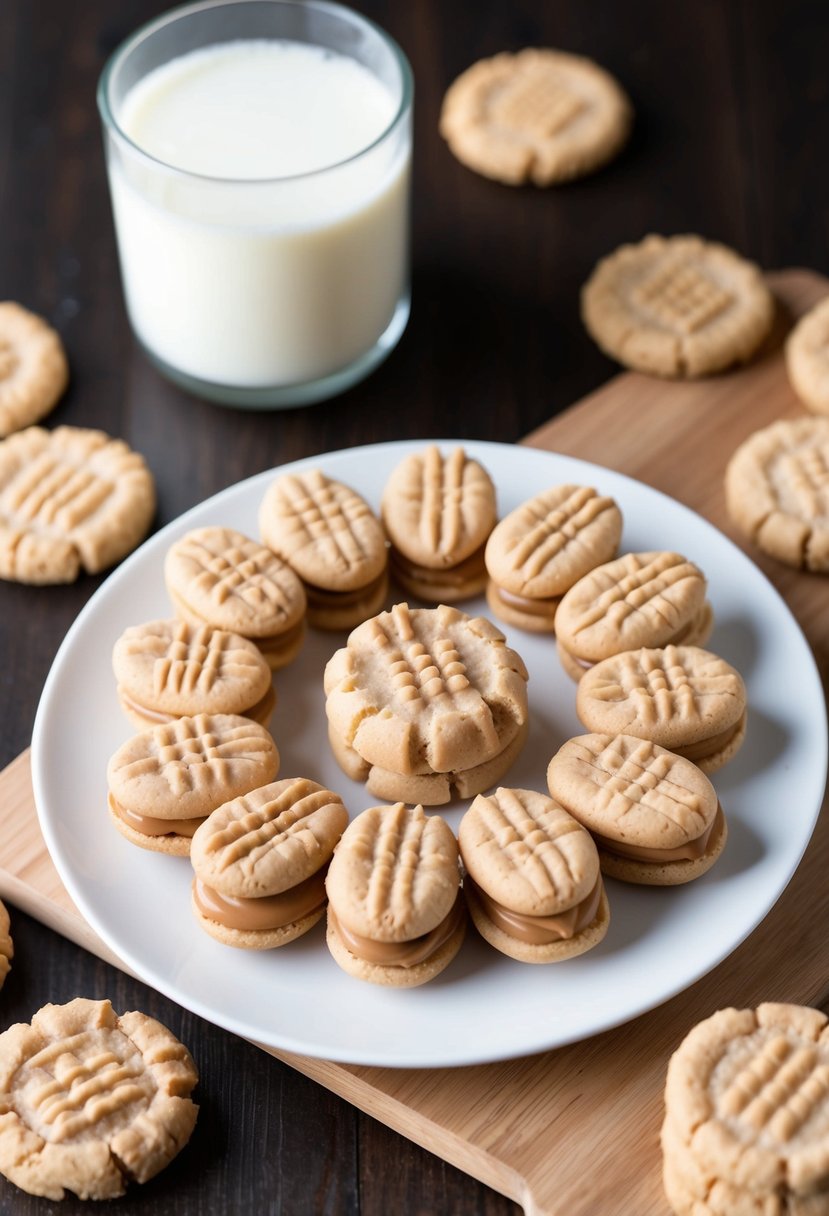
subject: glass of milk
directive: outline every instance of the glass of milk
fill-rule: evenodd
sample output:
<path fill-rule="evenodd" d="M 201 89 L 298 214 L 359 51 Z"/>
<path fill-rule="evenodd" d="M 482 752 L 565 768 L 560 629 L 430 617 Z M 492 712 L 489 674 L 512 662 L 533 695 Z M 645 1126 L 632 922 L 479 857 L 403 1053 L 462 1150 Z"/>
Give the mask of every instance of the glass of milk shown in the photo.
<path fill-rule="evenodd" d="M 133 330 L 150 359 L 170 378 L 201 397 L 254 409 L 297 406 L 332 396 L 363 378 L 391 352 L 404 330 L 409 315 L 409 187 L 411 152 L 412 78 L 407 60 L 394 42 L 373 23 L 342 6 L 322 0 L 209 0 L 172 11 L 137 31 L 113 54 L 102 74 L 98 94 L 125 297 Z"/>

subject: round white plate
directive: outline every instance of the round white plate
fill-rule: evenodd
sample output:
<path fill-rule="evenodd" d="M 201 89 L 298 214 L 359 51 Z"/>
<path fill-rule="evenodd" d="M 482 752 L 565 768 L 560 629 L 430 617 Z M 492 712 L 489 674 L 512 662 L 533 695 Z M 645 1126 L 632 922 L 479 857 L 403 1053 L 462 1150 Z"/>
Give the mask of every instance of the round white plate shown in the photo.
<path fill-rule="evenodd" d="M 222 946 L 199 929 L 190 912 L 188 861 L 139 850 L 113 829 L 108 819 L 106 767 L 110 754 L 133 732 L 119 710 L 110 662 L 113 643 L 127 625 L 173 614 L 163 585 L 163 558 L 171 542 L 196 525 L 223 524 L 257 537 L 257 511 L 273 470 L 237 484 L 196 507 L 146 542 L 99 588 L 67 634 L 46 682 L 32 739 L 34 790 L 44 837 L 67 891 L 95 931 L 144 980 L 195 1013 L 249 1039 L 302 1054 L 378 1066 L 445 1066 L 477 1063 L 528 1054 L 579 1040 L 635 1017 L 691 984 L 729 954 L 763 918 L 786 886 L 808 842 L 821 804 L 826 772 L 826 718 L 820 681 L 808 646 L 784 602 L 748 558 L 712 526 L 676 502 L 619 474 L 570 458 L 513 446 L 470 442 L 464 446 L 486 466 L 496 482 L 502 516 L 542 488 L 564 481 L 591 485 L 616 498 L 625 517 L 622 551 L 671 547 L 697 562 L 707 575 L 717 624 L 709 646 L 736 666 L 748 684 L 748 739 L 736 758 L 713 778 L 729 822 L 729 843 L 720 861 L 703 879 L 676 889 L 637 888 L 608 882 L 612 921 L 605 942 L 584 956 L 550 967 L 523 965 L 494 952 L 471 929 L 459 955 L 440 977 L 419 989 L 397 990 L 369 985 L 343 974 L 326 950 L 323 924 L 278 952 L 253 953 Z M 328 750 L 321 676 L 326 661 L 345 636 L 311 631 L 298 661 L 276 676 L 279 703 L 271 726 L 282 756 L 281 776 L 306 775 L 341 793 L 352 817 L 376 800 L 343 776 Z M 546 762 L 567 738 L 583 732 L 574 712 L 575 686 L 561 670 L 552 639 L 505 630 L 530 669 L 530 741 L 507 778 L 511 785 L 545 791 Z M 296 470 L 313 465 L 357 488 L 377 508 L 388 474 L 407 452 L 425 446 L 419 441 L 355 448 L 284 467 Z M 457 829 L 463 805 L 438 810 Z M 463 605 L 469 613 L 486 612 L 484 600 Z"/>

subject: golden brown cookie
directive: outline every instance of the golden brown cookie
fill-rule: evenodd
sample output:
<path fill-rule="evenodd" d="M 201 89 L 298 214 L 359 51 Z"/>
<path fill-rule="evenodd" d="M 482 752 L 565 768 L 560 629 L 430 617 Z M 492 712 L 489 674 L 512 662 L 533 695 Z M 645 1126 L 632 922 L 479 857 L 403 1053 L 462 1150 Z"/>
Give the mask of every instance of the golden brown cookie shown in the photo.
<path fill-rule="evenodd" d="M 270 784 L 227 802 L 212 812 L 194 834 L 190 856 L 195 873 L 192 891 L 192 906 L 199 925 L 224 944 L 249 949 L 268 949 L 284 945 L 308 931 L 325 914 L 325 873 L 335 847 L 347 825 L 349 815 L 339 796 L 306 778 L 290 778 Z"/>
<path fill-rule="evenodd" d="M 209 625 L 253 640 L 263 654 L 272 670 L 280 669 L 296 657 L 303 642 L 306 598 L 301 581 L 291 568 L 270 550 L 231 528 L 205 527 L 189 532 L 175 543 L 166 554 L 164 569 L 166 586 L 179 616 L 192 625 Z"/>
<path fill-rule="evenodd" d="M 457 843 L 448 824 L 437 816 L 426 816 L 421 805 L 410 809 L 400 804 L 367 809 L 349 824 L 334 854 L 326 880 L 329 901 L 327 943 L 340 968 L 358 978 L 386 986 L 413 987 L 428 981 L 444 970 L 460 948 L 467 920 L 461 891 Z"/>
<path fill-rule="evenodd" d="M 149 850 L 185 856 L 190 853 L 192 836 L 209 815 L 223 803 L 273 780 L 279 771 L 280 756 L 268 730 L 247 718 L 234 715 L 202 715 L 182 717 L 141 732 L 124 743 L 110 759 L 107 771 L 110 815 L 114 825 L 130 842 Z"/>
<path fill-rule="evenodd" d="M 275 704 L 270 667 L 255 644 L 239 635 L 206 626 L 194 626 L 179 620 L 159 620 L 127 628 L 116 642 L 113 652 L 113 667 L 120 704 L 129 720 L 140 729 L 179 717 L 201 714 L 240 714 L 264 725 L 269 721 Z"/>
<path fill-rule="evenodd" d="M 616 552 L 622 529 L 622 515 L 613 499 L 600 495 L 592 488 L 570 485 L 558 485 L 542 492 L 519 506 L 495 527 L 486 545 L 485 559 L 490 581 L 487 588 L 487 601 L 494 614 L 506 622 L 533 632 L 554 632 L 557 609 L 562 596 L 592 568 L 609 560 Z"/>
<path fill-rule="evenodd" d="M 590 173 L 615 156 L 627 140 L 632 121 L 632 110 L 629 100 L 615 79 L 591 60 L 565 52 L 541 48 L 529 48 L 514 54 L 505 52 L 476 63 L 460 75 L 446 92 L 440 118 L 440 132 L 457 158 L 468 167 L 485 176 L 513 185 L 530 181 L 543 187 Z"/>
<path fill-rule="evenodd" d="M 547 767 L 547 783 L 551 796 L 591 833 L 596 844 L 603 874 L 625 881 L 650 885 L 679 885 L 706 873 L 722 852 L 727 836 L 726 824 L 714 786 L 695 764 L 646 740 L 632 736 L 592 734 L 571 739 L 560 748 Z"/>
<path fill-rule="evenodd" d="M 829 297 L 826 297 L 800 319 L 789 336 L 785 348 L 786 366 L 792 388 L 803 403 L 812 412 L 823 415 L 829 414 Z"/>
<path fill-rule="evenodd" d="M 473 923 L 484 938 L 499 951 L 520 961 L 534 963 L 558 962 L 585 952 L 603 940 L 609 924 L 609 907 L 602 883 L 597 850 L 588 832 L 553 799 L 531 790 L 499 788 L 489 796 L 478 796 L 464 815 L 459 828 L 459 845 L 465 870 L 464 889 Z"/>
<path fill-rule="evenodd" d="M 604 351 L 630 368 L 667 377 L 698 377 L 723 370 L 733 364 L 749 360 L 771 328 L 774 314 L 774 302 L 758 268 L 726 247 L 691 235 L 667 237 L 650 235 L 637 245 L 624 245 L 599 263 L 581 293 L 582 317 L 591 335 Z"/>
<path fill-rule="evenodd" d="M 8 912 L 0 900 L 0 989 L 11 967 L 11 960 L 14 954 L 12 939 L 10 935 L 10 922 Z"/>
<path fill-rule="evenodd" d="M 0 442 L 0 578 L 27 583 L 42 584 L 72 582 L 82 569 L 94 574 L 114 564 L 138 544 L 148 530 L 155 510 L 154 481 L 143 460 L 122 441 L 111 439 L 100 431 L 61 426 L 50 432 L 38 427 L 30 427 Z"/>
<path fill-rule="evenodd" d="M 364 499 L 351 488 L 326 476 L 320 469 L 313 469 L 301 474 L 283 474 L 268 487 L 259 511 L 260 530 L 265 544 L 293 568 L 304 584 L 307 597 L 309 623 L 318 629 L 350 629 L 381 609 L 388 591 L 387 548 L 382 526 Z"/>
<path fill-rule="evenodd" d="M 0 438 L 37 422 L 53 408 L 66 388 L 69 372 L 65 351 L 58 333 L 41 318 L 13 301 L 2 301 L 0 305 Z"/>
<path fill-rule="evenodd" d="M 576 713 L 589 732 L 610 735 L 632 734 L 693 761 L 705 774 L 715 771 L 731 759 L 743 742 L 746 728 L 746 692 L 741 676 L 729 663 L 712 653 L 694 646 L 669 647 L 625 652 L 598 663 L 584 674 L 577 688 Z"/>
<path fill-rule="evenodd" d="M 706 598 L 707 581 L 699 568 L 678 554 L 664 551 L 650 551 L 641 553 L 631 553 L 597 567 L 577 582 L 563 597 L 556 612 L 555 625 L 558 653 L 565 671 L 577 681 L 591 665 L 614 654 L 643 647 L 662 647 L 669 644 L 705 645 L 713 626 L 713 612 Z"/>
<path fill-rule="evenodd" d="M 393 471 L 384 490 L 381 507 L 382 520 L 391 544 L 390 565 L 397 582 L 408 592 L 429 603 L 452 603 L 478 595 L 485 588 L 487 577 L 484 561 L 484 545 L 496 521 L 495 488 L 486 470 L 459 447 L 445 456 L 435 445 L 406 457 Z"/>
<path fill-rule="evenodd" d="M 779 421 L 752 434 L 734 453 L 726 469 L 725 485 L 727 510 L 732 520 L 745 536 L 769 555 L 789 565 L 821 573 L 829 571 L 829 418 L 805 417 Z"/>
<path fill-rule="evenodd" d="M 164 1168 L 186 1144 L 195 1125 L 198 1109 L 189 1096 L 199 1077 L 189 1052 L 163 1025 L 138 1011 L 116 1016 L 108 1000 L 98 1001 L 78 998 L 65 1005 L 46 1005 L 33 1016 L 31 1024 L 17 1023 L 0 1035 L 0 1173 L 24 1191 L 58 1201 L 69 1191 L 81 1198 L 105 1199 L 123 1195 L 128 1181 L 146 1182 Z"/>

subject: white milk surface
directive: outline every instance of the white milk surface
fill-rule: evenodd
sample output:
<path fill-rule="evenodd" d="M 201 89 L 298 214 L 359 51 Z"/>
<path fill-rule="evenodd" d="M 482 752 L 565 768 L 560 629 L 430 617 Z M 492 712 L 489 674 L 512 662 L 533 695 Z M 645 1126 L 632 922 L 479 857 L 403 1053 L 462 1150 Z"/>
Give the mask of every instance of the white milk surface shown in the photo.
<path fill-rule="evenodd" d="M 129 91 L 116 117 L 128 139 L 154 160 L 115 148 L 110 158 L 111 187 L 126 296 L 133 326 L 146 347 L 174 368 L 213 383 L 251 388 L 290 385 L 336 372 L 372 348 L 387 326 L 406 287 L 409 138 L 395 135 L 372 147 L 392 122 L 398 105 L 389 90 L 362 65 L 347 57 L 301 43 L 262 40 L 225 43 L 183 55 L 152 72 Z"/>

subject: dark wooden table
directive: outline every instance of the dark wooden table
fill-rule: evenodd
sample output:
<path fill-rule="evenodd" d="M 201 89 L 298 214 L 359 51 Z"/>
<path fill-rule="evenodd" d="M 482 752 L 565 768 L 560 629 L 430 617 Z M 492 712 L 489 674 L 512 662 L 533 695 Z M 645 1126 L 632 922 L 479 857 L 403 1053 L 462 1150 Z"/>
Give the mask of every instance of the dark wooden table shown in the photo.
<path fill-rule="evenodd" d="M 514 441 L 606 379 L 614 369 L 581 330 L 578 289 L 601 254 L 644 233 L 694 231 L 725 241 L 769 268 L 802 265 L 829 272 L 829 77 L 825 69 L 829 11 L 815 0 L 708 0 L 665 5 L 664 0 L 513 0 L 509 3 L 361 0 L 356 6 L 391 31 L 412 61 L 416 83 L 416 113 L 412 319 L 397 351 L 370 380 L 330 403 L 285 413 L 239 413 L 190 398 L 163 381 L 135 347 L 124 313 L 94 95 L 104 58 L 130 30 L 167 6 L 152 0 L 0 0 L 0 297 L 18 300 L 50 318 L 66 339 L 73 370 L 72 386 L 49 422 L 101 427 L 144 453 L 158 481 L 158 526 L 224 486 L 283 461 L 363 442 L 438 435 Z M 506 1214 L 517 1207 L 247 1044 L 200 1020 L 12 910 L 17 959 L 0 998 L 0 1027 L 29 1018 L 40 1005 L 82 994 L 110 998 L 118 1009 L 140 1008 L 160 1018 L 190 1046 L 201 1070 L 201 1117 L 191 1145 L 163 1175 L 120 1202 L 118 1212 L 184 1216 L 221 1213 Z M 478 57 L 535 43 L 591 55 L 620 77 L 638 113 L 633 140 L 619 160 L 594 177 L 556 190 L 512 189 L 483 180 L 456 164 L 435 131 L 442 92 L 455 75 Z M 45 675 L 66 629 L 101 580 L 83 577 L 75 586 L 38 589 L 0 583 L 0 765 L 26 748 Z M 0 1180 L 0 1212 L 23 1216 L 55 1210 Z M 61 1211 L 81 1211 L 82 1204 L 69 1198 Z"/>

